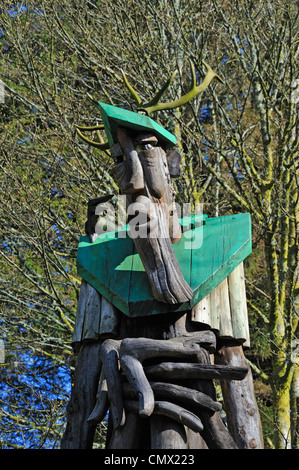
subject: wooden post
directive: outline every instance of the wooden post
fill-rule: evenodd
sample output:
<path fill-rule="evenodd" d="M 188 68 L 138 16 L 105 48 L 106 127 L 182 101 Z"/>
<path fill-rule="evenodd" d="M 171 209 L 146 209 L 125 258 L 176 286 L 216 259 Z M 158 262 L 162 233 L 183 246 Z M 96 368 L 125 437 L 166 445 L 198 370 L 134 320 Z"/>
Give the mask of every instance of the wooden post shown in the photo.
<path fill-rule="evenodd" d="M 228 424 L 229 429 L 240 449 L 263 449 L 263 437 L 260 419 L 253 386 L 253 381 L 250 369 L 245 378 L 241 381 L 233 381 L 221 380 L 221 384 Z M 214 359 L 220 364 L 240 367 L 244 367 L 247 363 L 244 355 L 242 346 L 235 346 L 231 347 L 223 347 Z"/>
<path fill-rule="evenodd" d="M 72 388 L 71 396 L 67 411 L 67 425 L 61 443 L 61 449 L 88 449 L 92 448 L 96 424 L 88 422 L 88 418 L 92 411 L 95 405 L 98 386 L 101 371 L 100 348 L 100 343 L 96 342 L 92 342 L 83 345 L 79 351 L 76 363 L 74 381 Z"/>
<path fill-rule="evenodd" d="M 233 333 L 234 338 L 243 342 L 243 346 L 250 347 L 248 324 L 247 304 L 246 297 L 245 279 L 243 263 L 240 263 L 237 267 L 228 277 L 229 292 L 232 321 Z"/>
<path fill-rule="evenodd" d="M 164 416 L 154 415 L 151 418 L 151 449 L 187 449 L 188 445 L 186 433 L 184 427 L 180 424 Z"/>

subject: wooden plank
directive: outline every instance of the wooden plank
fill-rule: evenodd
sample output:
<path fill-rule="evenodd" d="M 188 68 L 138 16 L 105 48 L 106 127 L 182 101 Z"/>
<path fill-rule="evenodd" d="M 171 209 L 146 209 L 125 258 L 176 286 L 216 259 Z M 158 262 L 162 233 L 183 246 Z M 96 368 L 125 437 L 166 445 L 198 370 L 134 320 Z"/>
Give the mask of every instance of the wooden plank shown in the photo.
<path fill-rule="evenodd" d="M 210 325 L 212 329 L 217 331 L 217 333 L 219 332 L 220 324 L 220 317 L 219 317 L 221 306 L 221 298 L 219 294 L 219 287 L 218 285 L 210 294 Z"/>
<path fill-rule="evenodd" d="M 101 299 L 101 316 L 100 321 L 99 336 L 101 339 L 110 338 L 117 338 L 119 331 L 119 321 L 120 321 L 119 317 L 120 313 L 109 300 L 102 296 Z"/>
<path fill-rule="evenodd" d="M 197 322 L 202 323 L 210 327 L 211 320 L 210 311 L 210 294 L 207 295 L 207 296 L 195 305 L 193 307 L 191 313 L 191 319 L 193 322 Z"/>
<path fill-rule="evenodd" d="M 240 263 L 228 277 L 229 291 L 230 303 L 232 322 L 233 332 L 234 338 L 238 339 L 239 341 L 243 342 L 243 346 L 249 347 L 250 345 L 248 317 L 246 297 L 245 279 L 243 263 Z"/>
<path fill-rule="evenodd" d="M 87 283 L 85 293 L 86 297 L 85 304 L 85 313 L 84 324 L 83 329 L 82 340 L 97 340 L 99 337 L 100 322 L 101 312 L 101 296 L 91 285 Z"/>
<path fill-rule="evenodd" d="M 204 221 L 203 232 L 203 239 L 201 247 L 192 250 L 191 281 L 191 287 L 194 291 L 194 295 L 191 304 L 192 307 L 201 300 L 224 280 L 233 270 L 239 264 L 251 253 L 251 228 L 250 215 L 246 213 L 236 215 L 211 218 Z M 201 231 L 200 227 L 194 230 Z M 200 234 L 198 236 L 200 241 Z"/>
<path fill-rule="evenodd" d="M 82 335 L 84 323 L 85 313 L 85 306 L 87 297 L 86 294 L 87 287 L 87 283 L 83 278 L 82 280 L 80 290 L 76 316 L 75 323 L 75 325 L 72 338 L 72 345 L 74 346 L 82 341 Z"/>
<path fill-rule="evenodd" d="M 219 302 L 219 336 L 223 338 L 233 338 L 233 332 L 231 316 L 230 303 L 229 298 L 228 279 L 226 278 L 217 288 L 218 292 Z"/>

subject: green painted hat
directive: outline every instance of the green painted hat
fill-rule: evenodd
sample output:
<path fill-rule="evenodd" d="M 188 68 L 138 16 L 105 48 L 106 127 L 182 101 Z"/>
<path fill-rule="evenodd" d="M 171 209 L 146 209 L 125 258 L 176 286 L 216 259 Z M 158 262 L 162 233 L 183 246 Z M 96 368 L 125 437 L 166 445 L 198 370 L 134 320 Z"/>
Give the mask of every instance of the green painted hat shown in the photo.
<path fill-rule="evenodd" d="M 117 107 L 100 102 L 99 105 L 106 133 L 110 147 L 116 142 L 117 144 L 116 131 L 119 126 L 123 126 L 134 130 L 146 132 L 147 131 L 153 132 L 159 140 L 163 142 L 166 146 L 168 148 L 175 146 L 177 142 L 176 137 L 161 126 L 149 117 L 141 114 Z"/>

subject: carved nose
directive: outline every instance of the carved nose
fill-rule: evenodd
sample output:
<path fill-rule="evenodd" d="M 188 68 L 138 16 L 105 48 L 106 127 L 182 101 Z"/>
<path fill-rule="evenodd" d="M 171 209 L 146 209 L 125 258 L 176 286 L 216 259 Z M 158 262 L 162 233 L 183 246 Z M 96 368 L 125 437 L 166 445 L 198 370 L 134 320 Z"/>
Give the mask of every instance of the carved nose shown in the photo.
<path fill-rule="evenodd" d="M 125 128 L 119 127 L 117 130 L 117 137 L 119 141 L 125 157 L 125 162 L 121 163 L 118 167 L 119 173 L 118 177 L 121 179 L 121 189 L 123 193 L 127 194 L 134 193 L 143 189 L 144 189 L 144 176 L 142 166 L 137 152 L 132 141 Z"/>

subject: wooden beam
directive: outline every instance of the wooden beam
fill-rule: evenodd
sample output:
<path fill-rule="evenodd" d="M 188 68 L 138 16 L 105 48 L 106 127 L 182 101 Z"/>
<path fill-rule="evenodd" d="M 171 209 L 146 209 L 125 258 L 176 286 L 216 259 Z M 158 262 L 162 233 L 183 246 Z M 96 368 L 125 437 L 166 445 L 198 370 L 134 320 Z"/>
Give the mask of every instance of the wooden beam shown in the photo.
<path fill-rule="evenodd" d="M 233 333 L 233 337 L 243 343 L 243 347 L 250 347 L 249 330 L 247 307 L 246 295 L 245 280 L 243 263 L 240 263 L 235 269 L 228 277 L 229 293 L 230 303 L 232 322 Z"/>
<path fill-rule="evenodd" d="M 247 376 L 241 381 L 235 381 L 221 380 L 221 384 L 229 430 L 240 449 L 263 449 L 263 436 L 259 414 L 255 396 L 252 374 L 249 368 Z M 232 347 L 223 347 L 215 357 L 216 362 L 224 366 L 241 367 L 247 366 L 247 362 L 243 350 L 242 346 L 236 346 Z"/>
<path fill-rule="evenodd" d="M 94 408 L 99 380 L 101 372 L 102 363 L 100 357 L 100 349 L 101 345 L 97 342 L 89 343 L 83 345 L 78 353 L 75 370 L 74 383 L 72 387 L 71 396 L 67 409 L 67 425 L 61 441 L 61 449 L 91 449 L 93 444 L 96 423 L 89 423 L 87 420 Z"/>

